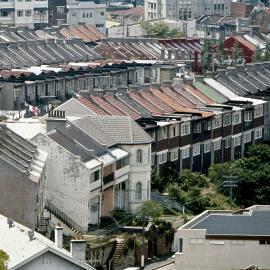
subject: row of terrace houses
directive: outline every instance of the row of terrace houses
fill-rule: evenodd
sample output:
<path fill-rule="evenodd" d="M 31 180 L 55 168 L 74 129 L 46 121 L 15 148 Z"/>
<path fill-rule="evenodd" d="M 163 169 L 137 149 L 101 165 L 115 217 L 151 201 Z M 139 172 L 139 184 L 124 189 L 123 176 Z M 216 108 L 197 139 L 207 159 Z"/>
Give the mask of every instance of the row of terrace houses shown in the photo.
<path fill-rule="evenodd" d="M 54 100 L 59 100 L 63 101 L 77 93 L 83 90 L 95 92 L 97 96 L 101 89 L 106 89 L 108 92 L 120 86 L 126 86 L 132 84 L 141 84 L 146 82 L 159 83 L 166 80 L 172 80 L 182 68 L 172 64 L 165 64 L 161 61 L 139 63 L 128 61 L 101 61 L 97 62 L 89 62 L 71 63 L 67 65 L 60 65 L 42 66 L 20 69 L 4 70 L 0 71 L 0 110 L 23 110 L 26 103 L 35 106 L 46 106 Z"/>
<path fill-rule="evenodd" d="M 87 107 L 94 113 L 100 115 L 108 115 L 123 116 L 128 115 L 137 121 L 153 137 L 151 164 L 157 167 L 162 174 L 180 172 L 184 169 L 191 169 L 195 171 L 206 171 L 208 166 L 213 163 L 219 163 L 236 159 L 244 156 L 249 146 L 269 139 L 269 112 L 268 91 L 270 84 L 267 74 L 269 70 L 269 63 L 265 63 L 255 70 L 253 65 L 248 65 L 240 69 L 236 69 L 235 74 L 242 73 L 264 78 L 264 88 L 251 76 L 245 76 L 245 83 L 240 83 L 238 88 L 225 85 L 225 79 L 223 83 L 219 82 L 220 73 L 214 78 L 205 78 L 199 77 L 194 80 L 183 80 L 175 79 L 173 84 L 166 82 L 162 84 L 143 84 L 139 87 L 132 86 L 108 92 L 100 90 L 97 95 L 94 91 L 83 91 L 79 100 L 82 105 Z M 258 84 L 257 92 L 251 92 L 251 85 Z M 230 69 L 222 72 L 223 75 L 230 74 Z M 246 88 L 245 94 L 241 88 Z"/>
<path fill-rule="evenodd" d="M 47 117 L 40 121 L 31 119 L 6 123 L 11 134 L 19 134 L 32 143 L 38 149 L 47 155 L 46 165 L 44 171 L 43 188 L 36 189 L 43 195 L 38 204 L 41 209 L 39 219 L 28 216 L 36 212 L 31 209 L 27 209 L 28 215 L 19 220 L 26 225 L 29 221 L 35 222 L 33 227 L 43 232 L 48 229 L 48 225 L 64 222 L 65 233 L 73 233 L 67 228 L 71 228 L 79 232 L 85 232 L 100 223 L 101 216 L 110 216 L 113 209 L 123 209 L 129 211 L 136 211 L 143 201 L 150 198 L 151 150 L 152 139 L 134 120 L 126 116 L 96 116 L 87 107 L 83 106 L 75 99 L 71 99 L 57 110 L 51 111 Z M 19 189 L 15 189 L 10 197 L 20 213 L 25 204 L 17 204 L 18 200 L 14 200 L 15 196 L 27 202 L 32 202 L 35 206 L 37 201 L 23 193 Z M 11 218 L 18 219 L 18 213 L 5 211 Z M 19 182 L 24 180 L 19 177 L 13 180 Z M 0 197 L 4 204 L 5 198 Z M 68 112 L 72 110 L 72 115 Z"/>

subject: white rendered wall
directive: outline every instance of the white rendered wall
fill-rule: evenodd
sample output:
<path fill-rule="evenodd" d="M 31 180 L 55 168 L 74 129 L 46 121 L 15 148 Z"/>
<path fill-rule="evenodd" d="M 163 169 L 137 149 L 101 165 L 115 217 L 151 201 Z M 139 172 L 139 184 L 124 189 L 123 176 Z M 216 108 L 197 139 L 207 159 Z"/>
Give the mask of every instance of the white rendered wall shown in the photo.
<path fill-rule="evenodd" d="M 126 151 L 130 153 L 130 163 L 129 184 L 128 188 L 129 192 L 128 197 L 130 210 L 134 211 L 141 205 L 144 200 L 150 199 L 150 189 L 151 167 L 151 144 L 146 144 L 142 145 L 124 145 L 118 146 Z M 136 200 L 135 195 L 136 185 L 139 181 L 142 185 L 142 200 Z M 143 153 L 142 158 L 142 163 L 137 162 L 137 149 L 141 149 Z"/>
<path fill-rule="evenodd" d="M 39 133 L 32 141 L 38 145 L 38 148 L 48 153 L 48 156 L 46 170 L 46 182 L 45 187 L 46 199 L 50 200 L 54 205 L 72 219 L 78 224 L 86 229 L 88 228 L 88 224 L 91 219 L 89 208 L 89 200 L 91 199 L 90 186 L 91 188 L 90 181 L 91 170 L 87 168 L 83 162 L 81 162 L 79 157 L 75 157 L 65 149 L 49 138 Z M 94 215 L 93 219 L 98 220 Z M 101 182 L 100 180 L 99 186 L 101 186 Z"/>
<path fill-rule="evenodd" d="M 176 246 L 179 238 L 183 238 L 183 248 L 182 253 L 176 253 L 175 259 L 176 269 L 187 270 L 219 270 L 242 269 L 252 264 L 256 265 L 261 269 L 270 269 L 270 263 L 269 257 L 270 251 L 270 245 L 259 245 L 259 240 L 247 240 L 237 243 L 231 240 L 215 240 L 205 239 L 206 230 L 197 230 L 179 229 L 176 233 L 175 247 Z M 203 239 L 203 243 L 199 244 L 190 244 L 191 239 Z"/>

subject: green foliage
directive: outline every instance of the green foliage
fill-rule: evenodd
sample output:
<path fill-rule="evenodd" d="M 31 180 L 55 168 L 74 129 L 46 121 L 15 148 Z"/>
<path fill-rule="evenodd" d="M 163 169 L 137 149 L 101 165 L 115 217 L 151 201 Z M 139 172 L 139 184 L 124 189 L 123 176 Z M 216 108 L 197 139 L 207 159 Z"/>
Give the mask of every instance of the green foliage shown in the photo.
<path fill-rule="evenodd" d="M 0 270 L 7 270 L 7 262 L 9 259 L 9 257 L 7 253 L 2 250 L 0 250 Z"/>
<path fill-rule="evenodd" d="M 208 208 L 215 209 L 223 209 L 227 207 L 226 198 L 218 193 L 214 185 L 210 183 L 210 179 L 204 175 L 199 173 L 193 173 L 187 170 L 186 169 L 178 180 L 177 178 L 177 182 L 170 184 L 167 189 L 170 198 L 176 200 L 187 207 L 191 211 L 195 214 L 197 214 L 203 211 Z"/>
<path fill-rule="evenodd" d="M 240 206 L 246 207 L 255 204 L 270 204 L 270 145 L 252 145 L 249 150 L 247 157 L 237 160 L 233 162 L 216 165 L 212 165 L 209 170 L 209 177 L 213 182 L 219 184 L 220 190 L 226 194 L 227 190 L 222 188 L 222 184 L 224 180 L 229 180 L 231 177 L 238 180 L 237 186 L 234 190 L 235 203 Z"/>
<path fill-rule="evenodd" d="M 140 208 L 139 207 L 138 213 L 144 217 L 148 217 L 152 218 L 154 222 L 157 222 L 160 217 L 162 216 L 163 210 L 163 206 L 157 202 L 150 200 L 146 201 L 145 201 Z"/>
<path fill-rule="evenodd" d="M 266 45 L 264 53 L 264 59 L 262 60 L 266 61 L 270 61 L 270 42 L 268 42 L 270 41 L 266 42 Z"/>
<path fill-rule="evenodd" d="M 239 47 L 239 43 L 237 42 L 236 41 L 233 45 L 232 50 L 232 61 L 234 65 L 236 65 L 238 61 L 242 56 L 243 58 L 243 52 L 242 48 Z"/>
<path fill-rule="evenodd" d="M 123 247 L 123 255 L 126 256 L 128 254 L 129 250 L 133 250 L 135 246 L 135 242 L 134 238 L 130 237 L 126 239 Z"/>
<path fill-rule="evenodd" d="M 252 57 L 252 62 L 260 62 L 264 61 L 264 54 L 263 49 L 262 49 L 258 46 L 256 46 L 256 50 Z"/>
<path fill-rule="evenodd" d="M 5 115 L 0 115 L 0 122 L 1 122 L 8 119 Z"/>
<path fill-rule="evenodd" d="M 202 50 L 202 67 L 203 71 L 209 70 L 211 66 L 213 61 L 213 57 L 211 41 L 209 39 L 205 39 L 204 42 Z"/>
<path fill-rule="evenodd" d="M 226 59 L 227 58 L 226 55 L 224 47 L 224 45 L 223 41 L 219 40 L 218 39 L 217 46 L 217 60 L 219 64 L 219 68 L 223 68 L 224 66 L 224 62 Z"/>
<path fill-rule="evenodd" d="M 147 36 L 155 38 L 169 38 L 167 37 L 174 38 L 180 38 L 183 34 L 177 30 L 175 29 L 170 30 L 168 25 L 165 23 L 162 22 L 156 23 L 145 22 L 147 21 L 143 22 L 142 21 L 141 25 L 144 31 L 146 32 Z"/>

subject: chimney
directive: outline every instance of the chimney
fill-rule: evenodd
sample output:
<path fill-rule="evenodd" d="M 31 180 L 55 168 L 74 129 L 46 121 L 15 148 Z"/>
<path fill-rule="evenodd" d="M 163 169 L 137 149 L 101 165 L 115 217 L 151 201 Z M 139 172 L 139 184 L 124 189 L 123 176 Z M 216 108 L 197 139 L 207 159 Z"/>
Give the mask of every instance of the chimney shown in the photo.
<path fill-rule="evenodd" d="M 9 226 L 9 228 L 12 228 L 13 226 L 13 222 L 14 222 L 11 218 L 7 218 L 7 223 Z"/>
<path fill-rule="evenodd" d="M 141 84 L 140 87 L 141 90 L 146 91 L 150 90 L 150 84 L 148 83 L 143 83 L 145 84 Z"/>
<path fill-rule="evenodd" d="M 34 239 L 34 231 L 33 230 L 29 230 L 28 233 L 29 238 L 30 242 Z"/>
<path fill-rule="evenodd" d="M 163 88 L 168 87 L 170 88 L 172 83 L 171 81 L 163 81 L 161 84 L 162 89 Z"/>
<path fill-rule="evenodd" d="M 165 49 L 163 48 L 161 49 L 160 60 L 164 61 L 165 59 Z"/>
<path fill-rule="evenodd" d="M 159 83 L 151 83 L 151 88 L 158 89 L 162 88 L 161 87 L 161 84 Z"/>
<path fill-rule="evenodd" d="M 105 90 L 105 95 L 110 96 L 114 96 L 116 92 L 116 90 L 114 89 L 109 89 Z"/>
<path fill-rule="evenodd" d="M 0 123 L 0 137 L 5 137 L 6 135 L 6 124 Z"/>
<path fill-rule="evenodd" d="M 55 246 L 58 248 L 63 248 L 63 228 L 59 226 L 55 226 Z"/>
<path fill-rule="evenodd" d="M 172 49 L 168 49 L 168 58 L 169 60 L 172 59 Z"/>
<path fill-rule="evenodd" d="M 79 92 L 79 96 L 80 94 L 83 98 L 87 99 L 90 98 L 91 94 L 92 93 L 88 90 L 82 90 Z"/>
<path fill-rule="evenodd" d="M 133 91 L 131 90 L 135 91 L 139 91 L 140 89 L 141 88 L 137 85 L 129 85 L 129 91 Z"/>
<path fill-rule="evenodd" d="M 128 90 L 128 87 L 123 85 L 121 87 L 120 85 L 117 89 L 117 93 L 120 94 L 127 94 Z"/>
<path fill-rule="evenodd" d="M 96 96 L 101 97 L 102 98 L 104 94 L 104 90 L 100 88 L 94 88 L 93 91 L 93 95 Z"/>
<path fill-rule="evenodd" d="M 72 240 L 71 241 L 71 249 L 70 247 L 71 252 L 71 256 L 79 261 L 84 262 L 86 261 L 86 241 L 83 239 L 74 239 Z"/>
<path fill-rule="evenodd" d="M 183 80 L 182 78 L 175 77 L 173 80 L 173 84 L 177 85 L 182 86 L 184 85 Z"/>
<path fill-rule="evenodd" d="M 47 132 L 49 132 L 53 130 L 57 130 L 61 132 L 61 133 L 65 133 L 66 129 L 66 124 L 67 120 L 65 117 L 65 111 L 55 110 L 48 112 L 48 118 L 46 119 L 47 123 Z"/>

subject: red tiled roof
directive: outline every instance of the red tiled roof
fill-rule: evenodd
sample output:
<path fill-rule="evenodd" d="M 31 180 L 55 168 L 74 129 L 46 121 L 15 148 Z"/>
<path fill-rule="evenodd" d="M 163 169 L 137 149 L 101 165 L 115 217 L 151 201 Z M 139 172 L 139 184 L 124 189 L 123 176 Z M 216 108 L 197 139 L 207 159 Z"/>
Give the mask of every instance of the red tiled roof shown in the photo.
<path fill-rule="evenodd" d="M 129 95 L 134 101 L 138 103 L 153 115 L 161 115 L 163 114 L 162 110 L 158 108 L 158 107 L 154 105 L 146 99 L 141 96 L 136 92 L 134 91 L 135 92 L 130 92 Z"/>
<path fill-rule="evenodd" d="M 174 91 L 167 87 L 163 88 L 162 87 L 162 91 L 166 94 L 171 97 L 184 107 L 187 108 L 196 108 L 195 104 L 193 103 L 189 100 L 179 93 Z"/>
<path fill-rule="evenodd" d="M 128 116 L 129 116 L 134 119 L 138 119 L 141 118 L 141 114 L 136 111 L 130 106 L 126 104 L 122 101 L 121 101 L 114 96 L 104 96 L 105 100 L 111 104 L 119 110 L 124 114 Z"/>
<path fill-rule="evenodd" d="M 173 113 L 174 111 L 174 109 L 160 99 L 151 92 L 153 91 L 140 91 L 141 96 L 142 96 L 154 105 L 156 106 L 164 112 L 162 113 Z"/>
<path fill-rule="evenodd" d="M 121 116 L 126 115 L 123 113 L 111 104 L 102 98 L 97 96 L 91 96 L 91 98 L 95 104 L 102 108 L 105 111 L 109 114 L 115 116 Z"/>
<path fill-rule="evenodd" d="M 208 104 L 212 104 L 215 102 L 212 99 L 197 89 L 193 87 L 190 85 L 185 85 L 185 87 L 184 88 L 191 93 L 196 97 L 203 101 L 204 103 Z"/>
<path fill-rule="evenodd" d="M 112 13 L 116 15 L 127 16 L 133 15 L 138 16 L 143 16 L 144 14 L 144 7 L 137 7 L 133 8 L 124 10 L 119 10 Z"/>
<path fill-rule="evenodd" d="M 108 113 L 107 113 L 99 107 L 89 100 L 82 98 L 78 100 L 81 102 L 79 103 L 81 103 L 91 110 L 92 111 L 98 115 L 108 115 Z"/>

